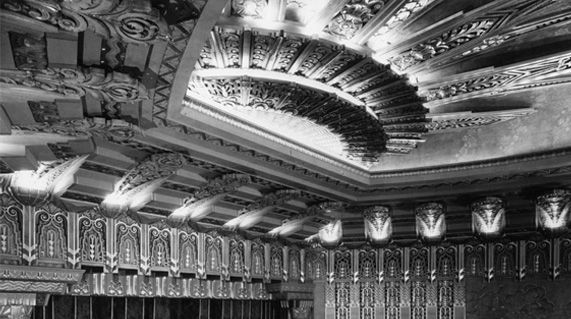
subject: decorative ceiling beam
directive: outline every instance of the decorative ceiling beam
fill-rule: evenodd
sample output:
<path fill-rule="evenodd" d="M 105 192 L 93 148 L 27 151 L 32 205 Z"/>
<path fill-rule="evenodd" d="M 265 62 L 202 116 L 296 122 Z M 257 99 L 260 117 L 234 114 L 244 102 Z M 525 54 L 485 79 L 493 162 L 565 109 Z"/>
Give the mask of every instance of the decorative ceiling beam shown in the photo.
<path fill-rule="evenodd" d="M 183 206 L 177 209 L 171 214 L 167 218 L 166 222 L 172 227 L 181 227 L 191 221 L 196 222 L 205 217 L 211 212 L 212 206 L 223 199 L 223 198 L 239 189 L 241 187 L 251 183 L 251 179 L 248 175 L 242 174 L 228 174 L 215 178 L 211 180 L 205 185 L 194 192 L 194 194 L 188 197 L 183 200 Z"/>
<path fill-rule="evenodd" d="M 480 7 L 465 15 L 463 19 L 459 19 L 452 24 L 444 24 L 438 28 L 430 30 L 400 44 L 393 50 L 384 53 L 378 58 L 388 60 L 393 67 L 400 72 L 416 73 L 422 68 L 426 67 L 426 62 L 430 61 L 431 64 L 440 63 L 460 53 L 469 51 L 481 44 L 484 39 L 493 37 L 514 26 L 523 19 L 530 19 L 538 10 L 555 3 L 550 0 L 515 0 L 511 1 L 497 1 L 491 4 Z"/>
<path fill-rule="evenodd" d="M 154 154 L 139 164 L 125 175 L 115 186 L 114 192 L 106 197 L 100 205 L 100 211 L 102 215 L 111 218 L 115 218 L 130 212 L 136 212 L 147 204 L 151 199 L 154 191 L 170 176 L 185 164 L 186 160 L 181 154 L 166 153 L 164 154 Z"/>
<path fill-rule="evenodd" d="M 297 198 L 302 194 L 297 190 L 282 190 L 266 195 L 258 201 L 249 205 L 245 208 L 239 211 L 239 216 L 226 222 L 222 228 L 234 230 L 238 229 L 245 230 L 253 226 L 262 220 L 263 216 L 275 208 Z"/>
<path fill-rule="evenodd" d="M 27 88 L 52 92 L 65 96 L 75 96 L 80 97 L 88 94 L 99 101 L 132 102 L 148 99 L 148 93 L 146 88 L 137 80 L 126 74 L 115 71 L 111 73 L 99 68 L 93 67 L 85 68 L 77 66 L 77 69 L 61 68 L 50 68 L 42 70 L 0 70 L 0 82 L 8 86 Z"/>
<path fill-rule="evenodd" d="M 315 90 L 332 94 L 347 102 L 357 106 L 364 106 L 364 103 L 360 99 L 356 98 L 340 89 L 323 83 L 319 81 L 285 73 L 280 72 L 256 69 L 218 68 L 220 69 L 206 69 L 196 70 L 193 74 L 193 85 L 199 78 L 208 79 L 233 78 L 238 77 L 249 77 L 255 79 L 277 82 L 284 82 L 301 85 Z"/>
<path fill-rule="evenodd" d="M 148 44 L 166 40 L 169 32 L 167 24 L 157 9 L 152 7 L 150 0 L 141 0 L 134 2 L 123 0 L 104 0 L 94 3 L 88 0 L 44 2 L 27 0 L 22 1 L 6 0 L 2 7 L 15 13 L 39 20 L 58 27 L 64 30 L 77 33 L 90 30 L 107 39 L 118 38 L 127 43 Z"/>
<path fill-rule="evenodd" d="M 423 105 L 429 108 L 473 98 L 502 94 L 506 94 L 528 89 L 571 82 L 571 50 L 560 53 L 498 68 L 492 68 L 456 75 L 433 84 L 419 84 L 420 90 L 419 94 L 428 102 Z"/>
<path fill-rule="evenodd" d="M 514 109 L 498 111 L 484 112 L 467 112 L 445 113 L 430 114 L 426 117 L 432 121 L 426 124 L 427 129 L 431 131 L 436 131 L 483 126 L 508 121 L 520 117 L 529 115 L 537 112 L 537 110 L 532 108 L 524 108 L 520 109 Z"/>

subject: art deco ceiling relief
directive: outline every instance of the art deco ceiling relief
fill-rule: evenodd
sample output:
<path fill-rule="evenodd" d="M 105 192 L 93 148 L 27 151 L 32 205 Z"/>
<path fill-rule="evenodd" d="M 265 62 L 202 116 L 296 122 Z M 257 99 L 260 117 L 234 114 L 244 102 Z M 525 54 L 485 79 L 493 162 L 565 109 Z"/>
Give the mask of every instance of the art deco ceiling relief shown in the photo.
<path fill-rule="evenodd" d="M 569 22 L 571 9 L 552 0 L 493 1 L 479 7 L 468 5 L 445 5 L 441 0 L 376 1 L 372 0 L 330 1 L 288 1 L 234 0 L 227 5 L 205 44 L 190 81 L 187 99 L 199 101 L 225 112 L 228 117 L 240 118 L 261 129 L 340 161 L 367 168 L 384 156 L 408 154 L 431 137 L 429 132 L 488 125 L 532 114 L 536 111 L 528 105 L 504 107 L 468 106 L 445 107 L 458 102 L 494 95 L 515 93 L 537 86 L 568 82 L 568 76 L 558 77 L 570 67 L 571 51 L 548 54 L 528 60 L 519 58 L 511 64 L 493 60 L 493 55 L 526 37 L 545 29 L 555 30 Z M 472 65 L 464 63 L 470 58 L 479 62 Z M 435 16 L 441 19 L 438 23 L 429 23 Z M 303 119 L 303 124 L 296 123 L 296 118 Z M 307 137 L 300 139 L 296 132 Z"/>
<path fill-rule="evenodd" d="M 567 92 L 571 83 L 571 2 L 562 0 L 332 0 L 328 1 L 306 0 L 140 0 L 140 6 L 126 0 L 70 1 L 4 1 L 2 5 L 2 57 L 0 75 L 0 168 L 2 189 L 22 203 L 52 203 L 71 213 L 90 205 L 97 214 L 132 225 L 193 230 L 308 247 L 313 242 L 332 247 L 342 242 L 348 247 L 383 246 L 393 243 L 408 245 L 419 238 L 430 244 L 445 239 L 479 238 L 486 241 L 515 233 L 558 233 L 567 229 L 569 197 L 571 182 L 571 116 Z"/>

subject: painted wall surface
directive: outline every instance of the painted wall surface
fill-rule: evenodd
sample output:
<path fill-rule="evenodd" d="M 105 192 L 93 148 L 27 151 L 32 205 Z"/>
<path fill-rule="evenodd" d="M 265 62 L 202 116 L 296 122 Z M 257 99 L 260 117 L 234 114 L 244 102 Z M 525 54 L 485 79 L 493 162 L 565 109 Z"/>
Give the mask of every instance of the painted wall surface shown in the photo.
<path fill-rule="evenodd" d="M 497 278 L 489 283 L 477 278 L 467 278 L 466 313 L 466 319 L 479 319 L 483 318 L 492 319 L 571 319 L 571 277 L 550 281 L 542 276 L 531 276 L 520 282 L 515 281 L 511 278 Z"/>

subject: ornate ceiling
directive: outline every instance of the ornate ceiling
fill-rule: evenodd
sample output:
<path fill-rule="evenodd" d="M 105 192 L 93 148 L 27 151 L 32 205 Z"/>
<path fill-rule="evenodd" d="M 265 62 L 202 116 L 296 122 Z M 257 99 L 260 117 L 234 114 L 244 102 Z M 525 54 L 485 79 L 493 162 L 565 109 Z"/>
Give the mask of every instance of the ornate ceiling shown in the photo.
<path fill-rule="evenodd" d="M 360 245 L 368 238 L 364 230 L 376 228 L 373 216 L 390 210 L 393 238 L 404 241 L 416 238 L 415 208 L 426 201 L 444 203 L 448 237 L 471 236 L 470 204 L 481 197 L 496 196 L 507 202 L 507 231 L 529 231 L 535 227 L 529 203 L 543 190 L 571 186 L 571 113 L 568 100 L 571 77 L 571 5 L 565 1 L 545 0 L 446 1 L 442 0 L 329 0 L 143 1 L 145 5 L 131 6 L 119 0 L 107 0 L 86 6 L 65 2 L 3 1 L 2 37 L 0 151 L 3 174 L 33 169 L 87 155 L 61 199 L 73 206 L 98 205 L 111 215 L 129 213 L 138 222 L 151 223 L 164 219 L 174 228 L 186 223 L 192 227 L 297 243 L 313 235 L 332 220 L 342 219 L 344 242 Z"/>

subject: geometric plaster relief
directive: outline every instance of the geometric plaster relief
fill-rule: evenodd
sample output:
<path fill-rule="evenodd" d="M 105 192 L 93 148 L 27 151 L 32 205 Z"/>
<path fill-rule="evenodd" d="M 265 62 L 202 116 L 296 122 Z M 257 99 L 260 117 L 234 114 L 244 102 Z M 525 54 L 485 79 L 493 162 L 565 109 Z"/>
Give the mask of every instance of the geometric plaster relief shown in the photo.
<path fill-rule="evenodd" d="M 364 211 L 365 234 L 365 238 L 374 246 L 386 244 L 391 240 L 392 234 L 392 222 L 390 214 L 390 208 L 385 206 L 374 206 Z"/>
<path fill-rule="evenodd" d="M 428 39 L 416 44 L 412 47 L 393 56 L 388 59 L 393 67 L 402 72 L 430 60 L 441 59 L 445 59 L 459 50 L 466 51 L 481 43 L 477 40 L 484 37 L 497 34 L 497 29 L 501 27 L 502 30 L 526 17 L 526 15 L 554 2 L 546 0 L 529 0 L 523 1 L 519 0 L 515 1 L 512 0 L 505 4 L 495 6 L 495 8 L 486 8 L 487 11 L 482 13 L 479 16 L 471 17 L 477 14 L 479 10 L 471 14 L 468 21 L 464 20 L 452 28 L 447 30 L 441 30 L 438 37 Z M 414 73 L 414 69 L 408 71 Z"/>
<path fill-rule="evenodd" d="M 234 230 L 237 229 L 248 229 L 262 220 L 263 216 L 275 208 L 283 204 L 300 196 L 301 194 L 299 190 L 282 190 L 266 195 L 258 201 L 249 205 L 238 212 L 239 216 L 226 222 L 222 227 Z"/>
<path fill-rule="evenodd" d="M 66 292 L 67 285 L 64 283 L 48 282 L 26 281 L 4 280 L 0 280 L 0 291 L 25 292 L 40 292 L 55 293 L 62 294 Z"/>
<path fill-rule="evenodd" d="M 0 70 L 0 82 L 12 86 L 16 86 L 41 90 L 52 92 L 64 96 L 84 96 L 88 94 L 95 99 L 108 102 L 112 101 L 117 102 L 133 102 L 148 99 L 148 93 L 146 88 L 137 80 L 127 74 L 114 71 L 109 73 L 103 69 L 94 67 L 88 67 L 84 68 L 79 66 L 75 69 L 63 68 L 49 68 L 42 70 Z"/>
<path fill-rule="evenodd" d="M 390 1 L 384 0 L 358 0 L 356 1 L 351 1 L 344 6 L 341 10 L 325 28 L 323 31 L 330 34 L 346 39 L 350 39 L 372 19 L 376 15 L 384 9 L 385 4 Z"/>
<path fill-rule="evenodd" d="M 354 51 L 341 45 L 282 32 L 272 32 L 262 29 L 247 30 L 239 26 L 215 27 L 204 47 L 190 82 L 188 98 L 195 93 L 210 100 L 208 104 L 254 123 L 280 135 L 291 136 L 292 133 L 281 128 L 305 123 L 292 123 L 291 118 L 296 117 L 314 123 L 315 127 L 305 128 L 308 134 L 317 135 L 313 139 L 298 139 L 311 142 L 312 147 L 326 148 L 328 154 L 346 157 L 354 161 L 375 162 L 381 154 L 406 154 L 424 140 L 417 138 L 425 132 L 423 125 L 426 111 L 416 93 L 415 87 L 409 84 L 407 78 L 396 74 L 388 66 L 377 62 L 361 52 Z M 371 12 L 377 12 L 384 4 L 380 1 L 357 2 L 348 3 L 346 9 L 369 19 Z M 323 134 L 320 130 L 328 130 L 331 134 Z M 352 21 L 363 18 L 347 17 Z M 412 138 L 410 131 L 417 132 Z M 271 114 L 261 116 L 263 112 Z"/>
<path fill-rule="evenodd" d="M 185 158 L 179 154 L 173 153 L 165 153 L 163 154 L 153 154 L 130 171 L 116 184 L 114 192 L 106 197 L 100 205 L 100 213 L 106 217 L 113 218 L 131 211 L 137 211 L 150 201 L 153 193 L 166 179 L 185 164 Z"/>
<path fill-rule="evenodd" d="M 198 88 L 196 92 L 202 92 L 222 108 L 253 110 L 284 114 L 278 121 L 274 120 L 274 124 L 281 123 L 286 123 L 289 118 L 284 115 L 289 115 L 291 119 L 300 118 L 316 124 L 314 131 L 322 127 L 339 137 L 344 152 L 349 156 L 364 160 L 368 158 L 374 159 L 385 150 L 384 134 L 381 123 L 361 106 L 354 105 L 340 99 L 335 95 L 300 86 L 294 86 L 287 82 L 279 83 L 243 77 L 234 79 L 224 78 L 215 79 L 211 78 L 197 78 L 193 84 Z M 255 116 L 257 114 L 256 113 L 243 113 L 246 120 L 253 121 L 245 115 Z M 340 143 L 333 141 L 334 145 Z M 259 119 L 267 119 L 267 116 Z"/>
<path fill-rule="evenodd" d="M 9 180 L 9 185 L 7 188 L 8 193 L 18 201 L 24 205 L 38 205 L 46 202 L 52 199 L 58 200 L 74 182 L 74 176 L 89 155 L 80 156 L 64 161 L 60 160 L 41 163 L 36 171 L 18 171 L 6 176 Z"/>
<path fill-rule="evenodd" d="M 556 77 L 571 68 L 571 52 L 563 52 L 546 57 L 498 68 L 494 68 L 484 71 L 477 71 L 456 75 L 450 80 L 439 81 L 437 84 L 422 84 L 418 86 L 422 87 L 419 93 L 427 102 L 424 106 L 432 107 L 473 98 L 487 96 L 502 93 L 511 93 L 519 90 L 530 89 L 546 85 L 550 85 L 569 82 L 571 80 L 568 76 Z"/>
<path fill-rule="evenodd" d="M 70 1 L 40 2 L 28 0 L 21 1 L 7 0 L 1 6 L 5 9 L 56 26 L 64 30 L 76 33 L 82 32 L 88 29 L 107 39 L 118 38 L 123 42 L 144 44 L 153 43 L 167 39 L 168 33 L 168 27 L 158 10 L 152 7 L 150 1 L 146 0 L 134 2 L 123 0 L 102 0 L 95 3 L 87 0 Z"/>
<path fill-rule="evenodd" d="M 429 242 L 441 240 L 446 234 L 445 209 L 443 205 L 439 203 L 432 202 L 419 205 L 415 208 L 416 222 L 416 226 L 417 233 L 422 240 Z"/>
<path fill-rule="evenodd" d="M 438 113 L 431 115 L 427 115 L 427 119 L 432 120 L 425 125 L 429 131 L 438 131 L 451 129 L 476 127 L 498 123 L 529 115 L 537 112 L 537 110 L 532 108 L 527 108 L 523 109 L 518 109 L 501 111 L 481 112 L 476 112 Z"/>
<path fill-rule="evenodd" d="M 237 190 L 244 185 L 251 183 L 250 175 L 241 174 L 227 174 L 220 177 L 215 178 L 211 180 L 204 186 L 194 192 L 194 194 L 188 197 L 183 200 L 183 206 L 177 209 L 167 217 L 166 222 L 172 227 L 180 227 L 184 225 L 190 220 L 195 222 L 203 218 L 210 213 L 213 204 L 221 200 L 229 194 Z"/>
<path fill-rule="evenodd" d="M 67 284 L 71 284 L 79 282 L 85 270 L 77 269 L 68 269 L 49 267 L 42 267 L 28 266 L 24 267 L 16 265 L 2 265 L 2 269 L 0 271 L 0 280 L 24 280 L 38 282 L 50 282 Z"/>

